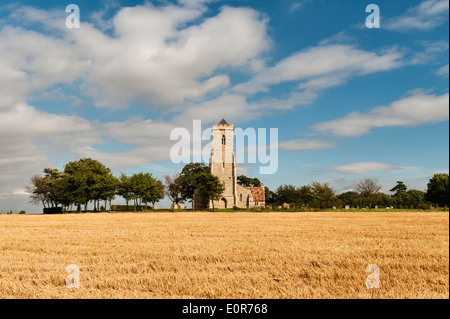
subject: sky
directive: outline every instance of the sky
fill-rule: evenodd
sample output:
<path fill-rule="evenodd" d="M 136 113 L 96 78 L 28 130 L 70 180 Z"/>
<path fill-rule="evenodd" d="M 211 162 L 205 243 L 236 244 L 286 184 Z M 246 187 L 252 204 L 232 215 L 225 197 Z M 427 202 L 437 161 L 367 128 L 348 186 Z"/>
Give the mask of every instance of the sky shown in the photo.
<path fill-rule="evenodd" d="M 169 138 L 175 128 L 192 129 L 194 120 L 201 120 L 203 130 L 216 124 L 223 118 L 243 129 L 278 129 L 278 170 L 273 174 L 260 174 L 260 164 L 238 163 L 238 173 L 258 178 L 272 190 L 283 184 L 306 185 L 313 181 L 328 182 L 338 193 L 353 189 L 360 178 L 376 178 L 386 193 L 401 179 L 410 189 L 425 190 L 429 179 L 436 173 L 449 173 L 449 0 L 350 1 L 328 0 L 246 0 L 73 1 L 80 9 L 80 28 L 68 28 L 66 6 L 71 2 L 26 0 L 14 2 L 3 1 L 0 5 L 0 211 L 41 212 L 41 207 L 31 205 L 23 186 L 30 184 L 30 177 L 49 167 L 63 169 L 66 162 L 88 157 L 98 160 L 110 168 L 117 177 L 120 173 L 149 172 L 158 178 L 181 171 L 184 163 L 174 164 L 169 153 L 176 142 Z M 378 5 L 380 13 L 380 28 L 368 28 L 366 6 L 372 3 Z M 168 208 L 168 201 L 164 199 L 159 206 Z"/>

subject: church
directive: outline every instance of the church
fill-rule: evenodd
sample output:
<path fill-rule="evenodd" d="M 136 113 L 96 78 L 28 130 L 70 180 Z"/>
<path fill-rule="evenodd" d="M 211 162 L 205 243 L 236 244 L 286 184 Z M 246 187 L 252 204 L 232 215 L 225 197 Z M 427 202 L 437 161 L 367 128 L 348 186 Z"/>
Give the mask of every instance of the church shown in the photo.
<path fill-rule="evenodd" d="M 237 185 L 236 162 L 234 148 L 234 124 L 228 124 L 223 118 L 217 125 L 213 125 L 212 130 L 212 148 L 209 167 L 210 167 L 210 173 L 218 177 L 220 181 L 224 186 L 224 191 L 220 199 L 214 202 L 214 207 L 219 208 L 233 208 L 235 207 L 247 209 L 265 207 L 265 192 L 264 187 L 244 187 L 238 184 Z M 198 196 L 194 200 L 194 209 L 212 208 L 212 202 L 207 203 Z"/>

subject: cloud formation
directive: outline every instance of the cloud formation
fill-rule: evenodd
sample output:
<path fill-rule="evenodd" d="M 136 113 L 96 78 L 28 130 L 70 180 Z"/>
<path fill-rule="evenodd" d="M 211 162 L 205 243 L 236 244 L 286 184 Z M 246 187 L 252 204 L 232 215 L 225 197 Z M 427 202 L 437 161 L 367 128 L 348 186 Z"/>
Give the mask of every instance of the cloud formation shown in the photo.
<path fill-rule="evenodd" d="M 365 175 L 371 172 L 380 171 L 389 171 L 399 169 L 398 165 L 386 163 L 378 162 L 358 162 L 360 163 L 355 163 L 343 165 L 335 166 L 331 168 L 332 171 L 343 174 L 354 175 Z"/>
<path fill-rule="evenodd" d="M 393 49 L 387 51 L 379 54 L 359 49 L 352 45 L 336 44 L 330 45 L 321 45 L 303 50 L 292 55 L 282 60 L 272 67 L 269 67 L 260 72 L 249 82 L 234 86 L 235 91 L 248 94 L 254 94 L 258 92 L 267 92 L 270 86 L 286 82 L 299 82 L 299 89 L 308 90 L 315 90 L 322 89 L 338 85 L 343 83 L 348 79 L 352 77 L 383 71 L 390 70 L 401 66 L 401 62 L 402 54 Z"/>
<path fill-rule="evenodd" d="M 297 140 L 283 141 L 278 144 L 280 150 L 293 151 L 306 152 L 323 150 L 337 147 L 338 143 L 321 139 L 295 139 Z"/>
<path fill-rule="evenodd" d="M 422 2 L 417 6 L 411 7 L 403 14 L 399 16 L 390 18 L 384 22 L 382 27 L 391 30 L 405 32 L 411 32 L 417 30 L 428 31 L 440 25 L 448 19 L 449 5 L 449 0 L 427 0 Z"/>
<path fill-rule="evenodd" d="M 202 1 L 186 1 L 186 6 L 169 5 L 156 7 L 150 4 L 139 6 L 122 8 L 112 20 L 113 35 L 109 36 L 90 23 L 83 22 L 80 29 L 66 29 L 61 18 L 52 11 L 48 12 L 30 7 L 24 7 L 11 14 L 11 19 L 24 19 L 40 23 L 50 30 L 50 35 L 8 26 L 0 30 L 0 53 L 2 57 L 0 83 L 7 82 L 19 95 L 35 90 L 43 90 L 57 83 L 70 83 L 82 78 L 81 90 L 93 99 L 96 106 L 112 108 L 125 108 L 132 102 L 143 100 L 152 105 L 169 106 L 200 98 L 228 86 L 230 81 L 224 70 L 228 68 L 241 68 L 250 70 L 261 53 L 269 48 L 270 40 L 266 31 L 266 21 L 262 14 L 249 8 L 222 7 L 217 16 L 203 17 L 206 11 Z M 201 23 L 190 23 L 199 19 Z"/>
<path fill-rule="evenodd" d="M 369 133 L 373 128 L 388 127 L 406 127 L 447 121 L 449 117 L 449 93 L 438 96 L 434 95 L 427 95 L 423 93 L 416 93 L 416 94 L 394 102 L 387 106 L 379 106 L 365 113 L 357 111 L 353 112 L 342 118 L 325 122 L 318 123 L 312 126 L 315 131 L 321 134 L 344 137 L 359 136 Z"/>

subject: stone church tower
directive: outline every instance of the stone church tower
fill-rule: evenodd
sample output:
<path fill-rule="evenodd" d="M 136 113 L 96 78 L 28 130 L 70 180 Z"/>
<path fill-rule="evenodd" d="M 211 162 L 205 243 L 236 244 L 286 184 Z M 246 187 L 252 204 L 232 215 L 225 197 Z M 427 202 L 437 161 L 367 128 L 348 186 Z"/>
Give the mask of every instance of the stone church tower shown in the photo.
<path fill-rule="evenodd" d="M 225 190 L 219 203 L 218 207 L 221 208 L 233 207 L 237 205 L 236 196 L 237 180 L 234 147 L 234 124 L 229 124 L 223 119 L 219 124 L 212 127 L 212 132 L 213 144 L 210 162 L 210 173 L 217 176 L 224 186 Z"/>
<path fill-rule="evenodd" d="M 220 199 L 213 204 L 217 208 L 230 208 L 237 207 L 242 208 L 265 207 L 265 196 L 264 187 L 243 187 L 237 183 L 236 164 L 234 149 L 234 124 L 228 124 L 223 118 L 217 125 L 213 125 L 212 130 L 212 135 L 213 143 L 210 161 L 210 172 L 219 178 L 225 189 Z M 212 203 L 205 203 L 201 198 L 197 197 L 194 202 L 194 209 L 201 209 L 207 207 L 212 207 Z"/>

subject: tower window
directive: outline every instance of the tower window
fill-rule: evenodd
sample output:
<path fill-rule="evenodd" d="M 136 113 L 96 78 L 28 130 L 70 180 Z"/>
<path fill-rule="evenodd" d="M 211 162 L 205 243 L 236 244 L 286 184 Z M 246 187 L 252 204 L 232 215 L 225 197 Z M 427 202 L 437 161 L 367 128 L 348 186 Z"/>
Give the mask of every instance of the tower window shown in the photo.
<path fill-rule="evenodd" d="M 226 143 L 226 138 L 224 134 L 222 137 L 222 145 L 225 145 Z"/>

